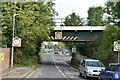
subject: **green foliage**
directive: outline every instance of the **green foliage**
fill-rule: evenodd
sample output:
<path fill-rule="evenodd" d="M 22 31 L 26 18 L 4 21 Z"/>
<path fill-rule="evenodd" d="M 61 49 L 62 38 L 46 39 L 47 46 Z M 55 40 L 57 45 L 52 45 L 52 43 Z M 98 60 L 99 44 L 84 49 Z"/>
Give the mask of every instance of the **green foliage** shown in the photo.
<path fill-rule="evenodd" d="M 15 64 L 20 64 L 22 59 L 21 56 L 22 58 L 23 54 L 20 50 L 17 49 L 16 53 L 15 51 L 13 57 L 14 60 L 13 60 Z"/>
<path fill-rule="evenodd" d="M 35 56 L 28 56 L 26 55 L 25 57 L 25 55 L 20 58 L 22 58 L 21 63 L 17 64 L 14 65 L 20 66 L 31 67 L 37 64 L 37 57 Z"/>
<path fill-rule="evenodd" d="M 75 43 L 75 47 L 76 47 L 78 52 L 83 55 L 86 56 L 88 55 L 87 50 L 88 49 L 87 46 L 88 42 L 84 43 L 85 42 L 78 42 L 80 43 Z"/>
<path fill-rule="evenodd" d="M 119 19 L 120 17 L 120 1 L 116 3 L 114 2 L 108 2 L 105 4 L 106 6 L 105 10 L 108 15 L 109 15 L 108 19 L 108 23 L 113 23 L 119 25 L 120 21 Z"/>
<path fill-rule="evenodd" d="M 74 42 L 65 42 L 64 45 L 65 43 L 65 48 L 68 50 L 73 50 L 71 49 L 75 46 Z"/>
<path fill-rule="evenodd" d="M 44 55 L 41 53 L 39 53 L 39 62 L 41 63 L 43 60 Z"/>
<path fill-rule="evenodd" d="M 65 49 L 65 44 L 62 42 L 58 42 L 58 46 L 63 49 Z"/>
<path fill-rule="evenodd" d="M 98 50 L 98 48 L 101 44 L 102 43 L 101 38 L 102 40 L 102 35 L 95 35 L 97 36 L 93 37 L 92 41 L 87 44 L 87 56 L 91 58 L 99 59 L 100 58 L 100 54 Z"/>
<path fill-rule="evenodd" d="M 108 2 L 106 3 L 105 12 L 103 8 L 97 7 L 93 7 L 89 9 L 88 13 L 89 25 L 95 26 L 100 25 L 106 25 L 110 23 L 115 23 L 112 26 L 108 25 L 104 31 L 102 35 L 95 36 L 92 40 L 92 41 L 87 44 L 87 48 L 86 50 L 87 54 L 83 53 L 90 58 L 98 59 L 102 61 L 106 66 L 110 63 L 116 63 L 117 61 L 117 52 L 114 52 L 113 49 L 114 45 L 113 47 L 114 41 L 120 40 L 120 26 L 119 22 L 120 22 L 119 18 L 120 16 L 119 11 L 120 13 L 120 7 L 119 9 L 120 2 L 116 3 L 112 2 Z M 107 13 L 107 16 L 105 21 L 102 20 L 103 13 Z M 91 25 L 90 22 L 90 21 L 93 22 Z M 94 23 L 95 21 L 95 24 L 92 24 Z M 102 24 L 105 23 L 107 24 Z M 100 24 L 97 24 L 98 23 Z"/>
<path fill-rule="evenodd" d="M 68 42 L 64 44 L 71 50 L 71 49 L 74 45 L 76 47 L 78 52 L 81 54 L 86 56 L 90 58 L 97 59 L 101 60 L 107 67 L 109 63 L 116 63 L 117 61 L 117 54 L 118 56 L 117 52 L 113 51 L 114 43 L 114 41 L 120 40 L 120 2 L 115 3 L 113 2 L 107 2 L 105 8 L 99 7 L 93 7 L 89 8 L 88 15 L 88 21 L 89 19 L 88 25 L 91 26 L 102 26 L 107 25 L 105 30 L 104 29 L 103 34 L 95 36 L 92 40 L 91 42 L 81 43 L 83 42 L 79 43 L 75 42 L 77 43 L 70 42 L 72 43 Z M 102 19 L 104 13 L 107 13 L 107 16 L 105 20 Z M 112 25 L 108 25 L 110 23 L 115 23 Z M 69 21 L 68 23 L 70 23 Z"/>
<path fill-rule="evenodd" d="M 1 39 L 1 35 L 0 38 L 1 40 L 2 38 L 2 45 L 6 45 L 7 43 L 6 39 L 7 41 L 7 39 L 3 34 Z"/>
<path fill-rule="evenodd" d="M 38 53 L 39 53 L 42 41 L 48 40 L 48 37 L 51 32 L 50 31 L 52 30 L 51 26 L 55 25 L 55 23 L 52 19 L 53 16 L 57 14 L 53 8 L 54 4 L 53 2 L 48 2 L 45 1 L 41 2 L 19 2 L 15 4 L 11 2 L 6 2 L 2 3 L 2 10 L 3 14 L 2 19 L 3 35 L 5 36 L 7 40 L 6 40 L 8 47 L 11 47 L 12 40 L 13 24 L 13 17 L 14 13 L 20 14 L 16 16 L 15 17 L 15 36 L 19 36 L 22 40 L 22 46 L 18 49 L 22 51 L 23 55 L 31 56 L 35 56 L 37 52 Z M 26 58 L 25 56 L 24 58 Z"/>
<path fill-rule="evenodd" d="M 80 26 L 84 23 L 82 23 L 82 19 L 77 15 L 76 14 L 74 11 L 73 13 L 69 15 L 66 17 L 64 22 L 65 26 Z"/>
<path fill-rule="evenodd" d="M 113 49 L 114 45 L 114 41 L 116 41 L 120 39 L 119 35 L 120 37 L 120 27 L 118 26 L 110 26 L 105 28 L 107 29 L 105 30 L 104 30 L 103 34 L 98 36 L 95 36 L 92 40 L 87 46 L 87 51 L 86 49 L 87 53 L 86 55 L 90 58 L 98 59 L 102 61 L 107 67 L 109 63 L 114 63 L 115 62 L 116 64 L 117 60 L 117 52 L 114 52 Z"/>
<path fill-rule="evenodd" d="M 103 21 L 102 17 L 103 19 L 103 15 L 105 12 L 104 7 L 103 9 L 100 5 L 100 7 L 90 7 L 88 11 L 88 25 L 91 26 L 101 26 L 106 25 L 104 24 L 107 22 Z"/>
<path fill-rule="evenodd" d="M 116 41 L 120 39 L 120 37 L 117 35 L 120 35 L 120 30 L 119 26 L 110 26 L 112 27 L 107 27 L 105 31 L 104 32 L 102 42 L 100 46 L 99 47 L 99 51 L 101 54 L 100 55 L 100 59 L 105 62 L 107 63 L 112 62 L 117 62 L 117 53 L 113 51 L 113 49 L 114 45 L 113 47 L 114 41 Z"/>

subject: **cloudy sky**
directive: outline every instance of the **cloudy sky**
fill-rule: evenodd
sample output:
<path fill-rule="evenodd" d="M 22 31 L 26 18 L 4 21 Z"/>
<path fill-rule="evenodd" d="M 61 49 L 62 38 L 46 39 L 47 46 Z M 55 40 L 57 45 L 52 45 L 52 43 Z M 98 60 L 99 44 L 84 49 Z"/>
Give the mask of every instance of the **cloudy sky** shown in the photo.
<path fill-rule="evenodd" d="M 87 12 L 89 8 L 89 7 L 96 6 L 104 6 L 104 3 L 108 0 L 57 0 L 53 2 L 57 3 L 55 5 L 55 9 L 59 14 L 60 15 L 56 17 L 59 18 L 63 18 L 72 13 L 72 12 L 76 12 L 81 18 L 86 18 L 88 14 L 87 13 Z"/>

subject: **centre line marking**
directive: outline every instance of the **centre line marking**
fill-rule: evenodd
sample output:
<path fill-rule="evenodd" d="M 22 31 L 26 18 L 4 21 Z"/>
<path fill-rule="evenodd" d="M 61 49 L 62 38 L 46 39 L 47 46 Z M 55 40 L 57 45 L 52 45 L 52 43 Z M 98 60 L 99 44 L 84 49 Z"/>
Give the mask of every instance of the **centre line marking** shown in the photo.
<path fill-rule="evenodd" d="M 60 68 L 56 65 L 54 55 L 53 57 L 52 55 L 55 66 L 62 75 L 63 76 L 67 78 L 64 73 L 60 70 Z"/>

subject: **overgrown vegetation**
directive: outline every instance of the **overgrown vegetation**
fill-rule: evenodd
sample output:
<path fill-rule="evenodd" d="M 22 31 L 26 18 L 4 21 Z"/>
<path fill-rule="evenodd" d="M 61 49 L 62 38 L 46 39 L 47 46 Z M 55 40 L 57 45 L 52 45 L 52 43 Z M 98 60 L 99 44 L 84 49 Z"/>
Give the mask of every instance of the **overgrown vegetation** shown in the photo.
<path fill-rule="evenodd" d="M 90 7 L 88 11 L 88 26 L 103 26 L 107 23 L 106 22 L 103 18 L 104 18 L 103 15 L 105 13 L 105 9 L 103 7 L 99 6 L 100 7 Z"/>
<path fill-rule="evenodd" d="M 118 2 L 108 2 L 104 5 L 107 5 L 103 8 L 104 7 L 93 7 L 89 8 L 88 15 L 88 24 L 86 25 L 91 26 L 106 26 L 106 28 L 103 32 L 103 34 L 95 36 L 92 40 L 91 42 L 81 43 L 83 42 L 79 43 L 69 43 L 65 45 L 68 46 L 70 49 L 74 46 L 72 45 L 76 46 L 77 50 L 81 54 L 90 58 L 98 59 L 102 61 L 106 66 L 110 63 L 117 63 L 117 52 L 114 52 L 113 47 L 114 41 L 120 40 L 120 1 Z"/>
<path fill-rule="evenodd" d="M 15 36 L 17 36 L 22 39 L 22 46 L 18 48 L 15 48 L 14 54 L 14 62 L 15 64 L 19 64 L 27 66 L 28 64 L 28 66 L 36 62 L 37 58 L 37 56 L 40 50 L 42 40 L 43 41 L 48 40 L 48 37 L 51 32 L 50 32 L 52 28 L 50 27 L 56 24 L 55 23 L 52 19 L 53 16 L 57 14 L 53 8 L 54 4 L 51 0 L 50 2 L 44 1 L 40 1 L 42 2 L 17 2 L 16 4 L 11 2 L 3 2 L 2 5 L 2 14 L 3 12 L 2 21 L 2 25 L 3 29 L 4 41 L 3 39 L 4 44 L 8 44 L 6 45 L 11 48 L 12 44 L 10 43 L 12 43 L 13 21 L 13 15 L 16 14 L 20 14 L 15 16 Z"/>
<path fill-rule="evenodd" d="M 16 3 L 8 2 L 2 3 L 2 11 L 3 15 L 2 19 L 3 35 L 3 44 L 7 44 L 8 47 L 11 47 L 12 39 L 12 35 L 13 17 L 14 13 L 20 14 L 17 16 L 15 16 L 15 23 L 16 21 L 15 28 L 15 36 L 17 36 L 21 38 L 22 40 L 22 47 L 18 48 L 15 48 L 14 54 L 14 63 L 16 63 L 18 65 L 30 66 L 33 64 L 37 63 L 38 57 L 43 57 L 42 54 L 38 54 L 40 50 L 41 43 L 44 39 L 44 41 L 48 39 L 48 35 L 51 34 L 52 29 L 51 26 L 55 25 L 54 21 L 52 19 L 53 16 L 57 15 L 57 14 L 53 8 L 54 4 L 53 2 L 49 2 L 43 1 L 43 2 L 36 3 L 38 2 L 19 2 L 15 4 Z M 104 8 L 99 6 L 100 7 L 93 7 L 89 8 L 88 15 L 88 21 L 87 23 L 82 21 L 82 19 L 74 12 L 66 17 L 65 20 L 64 25 L 69 26 L 79 26 L 83 25 L 94 26 L 106 26 L 106 30 L 104 31 L 102 35 L 95 36 L 92 40 L 91 42 L 81 43 L 71 43 L 69 42 L 65 43 L 70 50 L 71 50 L 72 47 L 76 46 L 78 51 L 82 54 L 91 58 L 99 59 L 104 62 L 105 65 L 109 64 L 111 62 L 117 62 L 117 56 L 116 52 L 113 51 L 113 42 L 117 40 L 120 40 L 120 2 L 114 3 L 116 2 L 107 2 Z M 61 47 L 63 47 L 61 43 Z"/>
<path fill-rule="evenodd" d="M 88 51 L 90 55 L 87 56 L 92 57 L 96 59 L 99 59 L 104 62 L 105 65 L 108 65 L 110 63 L 115 63 L 113 62 L 117 63 L 117 52 L 114 52 L 113 48 L 114 46 L 114 41 L 120 40 L 120 26 L 110 26 L 112 27 L 107 27 L 102 36 L 97 37 L 94 39 L 93 40 L 95 41 L 90 42 L 89 45 Z"/>
<path fill-rule="evenodd" d="M 83 25 L 82 20 L 80 17 L 81 16 L 79 16 L 74 12 L 72 13 L 66 17 L 65 18 L 64 25 L 67 26 L 79 26 Z"/>
<path fill-rule="evenodd" d="M 119 17 L 120 19 L 120 15 L 119 11 L 120 13 L 120 7 L 119 9 L 120 5 L 120 2 L 114 3 L 116 2 L 107 2 L 106 4 L 105 11 L 107 15 L 108 15 L 110 16 L 106 16 L 106 22 L 107 20 L 106 28 L 103 33 L 102 35 L 98 36 L 97 35 L 94 39 L 93 37 L 93 41 L 89 43 L 88 48 L 89 46 L 88 51 L 89 55 L 86 56 L 92 57 L 96 59 L 100 59 L 106 66 L 110 63 L 117 63 L 117 52 L 114 52 L 113 47 L 114 47 L 113 43 L 114 45 L 114 41 L 120 40 L 120 26 L 119 21 L 120 23 Z"/>

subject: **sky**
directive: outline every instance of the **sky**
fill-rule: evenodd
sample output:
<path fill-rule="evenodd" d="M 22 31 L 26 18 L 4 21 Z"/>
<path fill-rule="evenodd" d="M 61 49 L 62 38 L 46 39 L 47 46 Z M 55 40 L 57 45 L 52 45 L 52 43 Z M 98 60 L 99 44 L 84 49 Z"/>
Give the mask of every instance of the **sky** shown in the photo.
<path fill-rule="evenodd" d="M 81 17 L 79 18 L 87 18 L 88 15 L 87 12 L 89 8 L 89 7 L 98 6 L 104 6 L 104 5 L 107 0 L 55 0 L 54 3 L 55 1 L 55 6 L 54 6 L 56 11 L 58 12 L 59 16 L 55 17 L 58 18 L 65 18 L 65 17 L 73 12 L 77 12 L 75 13 Z"/>

